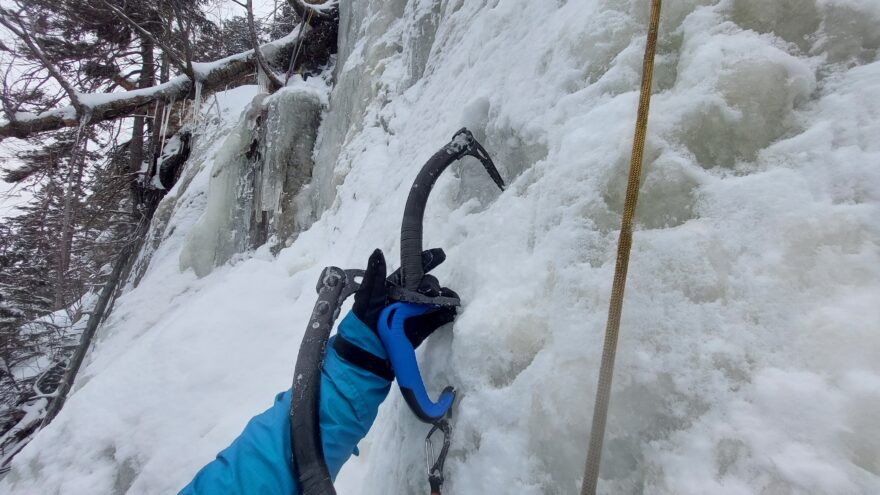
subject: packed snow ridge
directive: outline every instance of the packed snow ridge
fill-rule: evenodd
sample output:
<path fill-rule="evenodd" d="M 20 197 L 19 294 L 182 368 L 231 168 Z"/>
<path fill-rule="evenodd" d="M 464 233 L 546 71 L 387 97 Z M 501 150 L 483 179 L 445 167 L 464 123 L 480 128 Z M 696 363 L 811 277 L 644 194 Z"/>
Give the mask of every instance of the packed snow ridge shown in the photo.
<path fill-rule="evenodd" d="M 550 1 L 341 1 L 340 49 L 332 90 L 325 89 L 313 174 L 295 201 L 296 240 L 275 255 L 268 246 L 218 258 L 240 225 L 210 218 L 254 199 L 215 186 L 243 129 L 239 118 L 257 91 L 253 86 L 219 95 L 220 117 L 204 120 L 183 176 L 157 211 L 145 275 L 118 300 L 63 412 L 20 454 L 0 490 L 10 494 L 174 493 L 240 432 L 248 418 L 269 406 L 275 393 L 290 386 L 297 348 L 314 301 L 314 282 L 323 266 L 362 267 L 376 246 L 397 261 L 400 214 L 410 185 L 420 165 L 462 126 L 468 126 L 491 154 L 510 187 L 501 194 L 472 162 L 439 179 L 426 215 L 426 247 L 443 246 L 449 256 L 437 276 L 460 293 L 465 306 L 453 329 L 431 337 L 419 354 L 432 395 L 449 382 L 459 390 L 447 476 L 447 493 L 575 493 L 582 476 L 635 114 L 649 2 L 624 0 Z M 600 486 L 602 493 L 697 494 L 880 494 L 880 99 L 880 3 L 870 0 L 666 0 L 663 11 L 645 165 Z M 420 493 L 425 490 L 423 440 L 426 430 L 393 390 L 358 457 L 345 466 L 338 483 L 340 494 Z M 200 278 L 182 262 L 208 258 Z"/>

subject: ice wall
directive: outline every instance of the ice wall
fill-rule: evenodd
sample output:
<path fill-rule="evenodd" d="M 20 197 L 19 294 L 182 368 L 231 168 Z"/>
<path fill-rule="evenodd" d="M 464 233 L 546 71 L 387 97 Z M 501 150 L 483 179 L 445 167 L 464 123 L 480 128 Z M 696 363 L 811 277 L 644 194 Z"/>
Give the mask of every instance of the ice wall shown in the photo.
<path fill-rule="evenodd" d="M 193 150 L 204 160 L 168 214 L 169 222 L 140 285 L 121 298 L 65 411 L 23 451 L 0 489 L 10 493 L 172 493 L 235 437 L 250 416 L 270 405 L 273 393 L 288 386 L 299 339 L 314 300 L 314 282 L 322 266 L 362 267 L 372 249 L 380 246 L 395 265 L 401 208 L 418 167 L 462 125 L 468 125 L 491 153 L 511 187 L 500 196 L 471 160 L 440 178 L 426 213 L 426 245 L 445 247 L 449 260 L 436 274 L 461 294 L 465 305 L 454 329 L 429 338 L 419 354 L 431 393 L 455 383 L 461 398 L 454 410 L 455 435 L 447 467 L 447 493 L 575 493 L 583 468 L 637 98 L 649 2 L 624 0 L 390 1 L 341 2 L 341 43 L 333 92 L 319 132 L 313 179 L 297 200 L 297 221 L 307 229 L 275 257 L 266 247 L 232 259 L 201 279 L 178 269 L 178 257 L 198 217 L 209 210 L 208 178 L 225 164 L 229 154 Z M 603 493 L 698 494 L 868 494 L 880 492 L 880 310 L 880 220 L 880 3 L 866 0 L 667 0 L 664 5 L 645 168 L 600 488 Z M 342 469 L 340 494 L 420 493 L 426 490 L 422 441 L 426 431 L 393 390 L 358 458 Z"/>
<path fill-rule="evenodd" d="M 224 264 L 235 256 L 261 246 L 271 239 L 273 245 L 279 248 L 288 244 L 302 227 L 296 222 L 296 198 L 310 178 L 313 170 L 312 153 L 320 120 L 320 112 L 326 100 L 326 88 L 319 79 L 317 84 L 297 81 L 271 95 L 258 94 L 249 105 L 231 134 L 225 139 L 212 169 L 205 212 L 189 233 L 180 261 L 182 271 L 191 268 L 200 276 L 207 275 L 214 267 Z"/>

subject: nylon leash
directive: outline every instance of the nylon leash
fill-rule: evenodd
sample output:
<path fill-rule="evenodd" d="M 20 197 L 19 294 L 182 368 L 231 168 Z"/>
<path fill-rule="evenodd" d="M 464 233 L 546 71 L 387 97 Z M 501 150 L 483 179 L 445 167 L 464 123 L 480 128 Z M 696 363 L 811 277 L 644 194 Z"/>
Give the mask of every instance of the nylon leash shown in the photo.
<path fill-rule="evenodd" d="M 599 377 L 583 483 L 580 495 L 595 495 L 597 487 L 614 368 L 627 272 L 632 242 L 632 225 L 638 198 L 651 95 L 652 81 L 661 6 L 661 0 L 652 0 L 647 40 L 643 64 L 643 74 L 625 201 L 621 224 L 616 261 Z"/>

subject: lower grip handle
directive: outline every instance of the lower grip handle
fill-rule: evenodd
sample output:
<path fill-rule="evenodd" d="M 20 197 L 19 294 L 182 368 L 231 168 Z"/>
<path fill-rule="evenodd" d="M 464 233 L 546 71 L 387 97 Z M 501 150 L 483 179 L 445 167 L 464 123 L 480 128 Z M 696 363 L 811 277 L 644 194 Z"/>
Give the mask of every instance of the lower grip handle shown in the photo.
<path fill-rule="evenodd" d="M 435 403 L 428 395 L 417 362 L 414 348 L 404 332 L 404 323 L 408 318 L 421 315 L 434 307 L 430 305 L 398 302 L 386 307 L 379 316 L 378 332 L 388 355 L 402 394 L 411 410 L 420 420 L 432 424 L 446 416 L 455 399 L 455 389 L 450 386 L 445 388 Z"/>

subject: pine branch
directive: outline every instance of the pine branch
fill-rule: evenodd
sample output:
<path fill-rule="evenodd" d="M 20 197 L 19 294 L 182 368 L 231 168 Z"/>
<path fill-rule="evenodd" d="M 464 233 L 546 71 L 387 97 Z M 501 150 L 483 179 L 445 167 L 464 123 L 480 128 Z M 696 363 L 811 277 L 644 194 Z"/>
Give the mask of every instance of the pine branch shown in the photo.
<path fill-rule="evenodd" d="M 89 95 L 80 95 L 91 110 L 86 123 L 93 124 L 131 115 L 140 109 L 157 101 L 164 103 L 194 98 L 194 81 L 186 76 L 178 76 L 170 81 L 153 87 L 116 93 Z M 224 89 L 232 82 L 256 70 L 256 62 L 253 49 L 212 63 L 198 64 L 205 69 L 197 76 L 204 92 Z M 0 122 L 0 140 L 9 137 L 24 138 L 37 133 L 68 127 L 76 126 L 79 122 L 69 107 L 62 107 L 37 115 L 8 122 Z M 262 45 L 262 50 L 270 49 L 280 51 L 292 49 L 297 40 L 293 34 L 284 38 Z"/>
<path fill-rule="evenodd" d="M 59 84 L 68 96 L 73 107 L 76 111 L 77 116 L 83 116 L 84 114 L 82 105 L 76 92 L 52 61 L 45 54 L 38 40 L 30 36 L 28 29 L 17 16 L 10 16 L 9 12 L 4 9 L 0 9 L 0 23 L 16 36 L 22 40 L 34 56 L 39 59 L 45 69 Z M 8 17 L 14 17 L 17 28 Z"/>
<path fill-rule="evenodd" d="M 130 25 L 146 38 L 148 39 L 161 49 L 168 57 L 171 62 L 181 71 L 192 79 L 194 77 L 191 64 L 187 64 L 178 56 L 176 52 L 167 45 L 158 39 L 119 9 L 105 0 L 101 0 L 102 4 L 108 8 L 123 20 Z"/>

